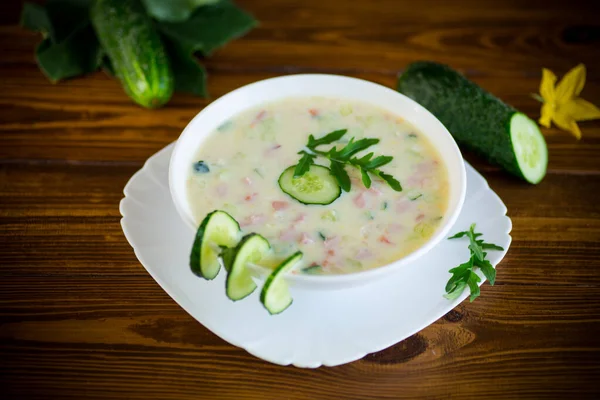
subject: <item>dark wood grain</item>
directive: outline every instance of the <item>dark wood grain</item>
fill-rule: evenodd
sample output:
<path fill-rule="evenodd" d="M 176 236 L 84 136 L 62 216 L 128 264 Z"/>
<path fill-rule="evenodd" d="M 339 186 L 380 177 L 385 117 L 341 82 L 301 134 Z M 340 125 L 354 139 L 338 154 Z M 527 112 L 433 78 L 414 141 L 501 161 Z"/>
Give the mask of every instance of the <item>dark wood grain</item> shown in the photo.
<path fill-rule="evenodd" d="M 468 153 L 467 157 L 506 203 L 513 222 L 513 244 L 499 268 L 496 286 L 484 285 L 478 301 L 463 304 L 432 325 L 395 346 L 344 366 L 306 370 L 272 365 L 226 343 L 196 322 L 165 294 L 139 264 L 121 232 L 118 206 L 125 183 L 149 156 L 176 139 L 189 120 L 210 101 L 244 84 L 283 74 L 323 72 L 356 76 L 394 88 L 396 78 L 410 61 L 430 59 L 448 63 L 490 91 L 534 118 L 539 117 L 539 104 L 528 95 L 538 90 L 542 66 L 561 74 L 582 61 L 588 65 L 588 80 L 582 97 L 600 104 L 600 2 L 578 0 L 549 2 L 540 0 L 374 1 L 237 1 L 261 21 L 261 26 L 204 61 L 209 72 L 210 100 L 177 94 L 164 109 L 149 111 L 133 105 L 116 82 L 101 72 L 55 85 L 48 82 L 35 65 L 32 52 L 40 37 L 16 26 L 22 1 L 0 1 L 0 293 L 0 398 L 15 399 L 364 399 L 453 399 L 457 398 L 532 399 L 598 399 L 600 395 L 600 121 L 581 123 L 584 138 L 580 142 L 555 129 L 546 130 L 550 154 L 549 174 L 539 186 L 525 185 Z"/>

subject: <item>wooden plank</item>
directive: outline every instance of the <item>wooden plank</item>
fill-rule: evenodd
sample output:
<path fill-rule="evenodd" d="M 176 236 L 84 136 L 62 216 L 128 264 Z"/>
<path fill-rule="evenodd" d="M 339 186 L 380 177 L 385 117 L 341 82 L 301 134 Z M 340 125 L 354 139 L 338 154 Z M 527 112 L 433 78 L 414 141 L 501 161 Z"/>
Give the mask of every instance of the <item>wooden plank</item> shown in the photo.
<path fill-rule="evenodd" d="M 140 282 L 138 278 L 111 279 L 55 277 L 42 281 L 32 278 L 17 278 L 1 283 L 0 299 L 4 304 L 0 329 L 1 376 L 9 383 L 6 394 L 21 398 L 50 393 L 58 397 L 113 398 L 207 399 L 222 398 L 258 399 L 262 398 L 317 399 L 342 398 L 346 399 L 444 397 L 448 394 L 500 398 L 515 396 L 525 399 L 550 398 L 593 398 L 594 388 L 581 384 L 599 375 L 600 368 L 596 362 L 600 347 L 591 335 L 580 335 L 583 330 L 600 331 L 600 288 L 576 287 L 501 286 L 484 289 L 484 295 L 474 303 L 466 302 L 442 319 L 410 338 L 384 351 L 369 355 L 361 361 L 339 367 L 304 370 L 271 365 L 227 344 L 209 332 L 168 299 L 150 279 Z M 13 294 L 18 292 L 22 294 L 18 301 Z"/>

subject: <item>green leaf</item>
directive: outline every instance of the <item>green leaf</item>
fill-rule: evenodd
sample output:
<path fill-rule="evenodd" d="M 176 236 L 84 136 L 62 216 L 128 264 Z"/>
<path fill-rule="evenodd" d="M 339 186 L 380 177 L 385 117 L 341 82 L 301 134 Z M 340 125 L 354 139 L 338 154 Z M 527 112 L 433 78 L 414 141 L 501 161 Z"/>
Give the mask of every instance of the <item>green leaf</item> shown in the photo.
<path fill-rule="evenodd" d="M 160 22 L 158 26 L 162 33 L 181 46 L 186 53 L 191 54 L 198 51 L 207 56 L 229 41 L 245 34 L 256 25 L 256 19 L 228 1 L 221 1 L 217 3 L 198 8 L 187 20 L 178 23 Z"/>
<path fill-rule="evenodd" d="M 169 57 L 171 68 L 175 81 L 175 91 L 189 93 L 203 97 L 207 97 L 206 72 L 204 68 L 192 54 L 187 52 L 178 44 L 167 38 L 162 39 Z"/>
<path fill-rule="evenodd" d="M 374 145 L 379 143 L 379 139 L 367 138 L 361 139 L 355 142 L 353 137 L 348 144 L 339 151 L 335 150 L 331 155 L 340 161 L 348 161 L 353 155 Z"/>
<path fill-rule="evenodd" d="M 91 26 L 88 22 L 86 26 L 73 32 L 70 36 L 60 43 L 54 43 L 48 38 L 43 40 L 38 46 L 36 50 L 36 60 L 40 68 L 47 77 L 53 82 L 89 73 L 98 69 L 102 60 L 103 53 Z"/>
<path fill-rule="evenodd" d="M 467 286 L 467 282 L 465 281 L 461 281 L 455 284 L 452 289 L 445 294 L 444 297 L 450 300 L 453 300 L 459 297 Z"/>
<path fill-rule="evenodd" d="M 461 231 L 463 232 L 459 232 L 448 238 L 450 241 L 450 239 L 454 239 L 461 238 L 467 235 L 468 233 L 468 231 Z"/>
<path fill-rule="evenodd" d="M 475 265 L 481 269 L 486 278 L 490 283 L 490 285 L 494 286 L 496 275 L 496 271 L 495 269 L 488 260 L 482 260 L 484 261 L 475 260 Z"/>
<path fill-rule="evenodd" d="M 371 187 L 371 179 L 366 171 L 361 167 L 359 167 L 362 179 L 362 181 L 365 187 L 368 189 Z"/>
<path fill-rule="evenodd" d="M 315 156 L 304 152 L 302 157 L 296 166 L 295 170 L 294 171 L 294 177 L 299 177 L 305 174 L 310 168 L 310 166 L 314 164 L 314 160 Z"/>
<path fill-rule="evenodd" d="M 385 173 L 379 170 L 375 170 L 374 173 L 382 179 L 394 190 L 399 192 L 402 191 L 402 187 L 399 181 L 398 181 L 391 175 Z"/>
<path fill-rule="evenodd" d="M 470 295 L 470 302 L 473 302 L 480 294 L 480 289 L 478 285 L 478 284 L 481 280 L 481 279 L 475 272 L 471 272 L 468 280 L 467 283 L 470 289 L 471 294 Z"/>
<path fill-rule="evenodd" d="M 386 165 L 392 161 L 394 157 L 390 156 L 379 156 L 369 162 L 365 167 L 365 168 L 370 169 L 374 169 Z"/>
<path fill-rule="evenodd" d="M 320 145 L 330 144 L 338 140 L 346 134 L 347 129 L 340 129 L 342 130 L 337 130 L 330 133 L 316 140 L 313 135 L 310 135 L 307 147 L 314 148 Z"/>
<path fill-rule="evenodd" d="M 142 0 L 148 13 L 153 17 L 160 21 L 179 22 L 186 20 L 193 12 L 198 7 L 218 2 L 220 0 Z"/>
<path fill-rule="evenodd" d="M 41 32 L 44 37 L 48 37 L 52 40 L 55 40 L 54 30 L 49 16 L 46 9 L 42 6 L 34 3 L 24 3 L 20 23 L 23 27 L 32 31 Z"/>
<path fill-rule="evenodd" d="M 482 241 L 480 244 L 482 248 L 482 249 L 487 250 L 487 249 L 494 250 L 502 251 L 505 249 L 502 247 L 494 244 L 488 243 L 486 243 Z"/>
<path fill-rule="evenodd" d="M 340 186 L 344 191 L 349 192 L 351 187 L 351 182 L 349 177 L 345 169 L 343 164 L 335 161 L 331 159 L 330 173 L 335 177 L 338 182 Z"/>

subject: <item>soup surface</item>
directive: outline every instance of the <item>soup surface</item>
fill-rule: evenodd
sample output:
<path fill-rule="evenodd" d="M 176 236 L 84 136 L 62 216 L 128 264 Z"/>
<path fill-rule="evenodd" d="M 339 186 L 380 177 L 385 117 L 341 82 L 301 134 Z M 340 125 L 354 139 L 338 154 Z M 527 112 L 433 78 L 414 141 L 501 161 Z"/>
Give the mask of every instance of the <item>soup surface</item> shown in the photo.
<path fill-rule="evenodd" d="M 275 257 L 284 258 L 298 249 L 305 253 L 298 273 L 337 274 L 354 272 L 386 265 L 416 250 L 430 238 L 440 224 L 448 203 L 448 181 L 446 168 L 438 154 L 423 134 L 401 118 L 371 104 L 341 99 L 312 97 L 286 99 L 246 111 L 225 122 L 204 141 L 197 153 L 198 163 L 191 165 L 187 184 L 189 201 L 198 225 L 209 212 L 218 209 L 228 212 L 239 222 L 243 232 L 257 232 L 269 240 Z M 396 192 L 382 181 L 374 179 L 370 189 L 366 189 L 361 180 L 359 171 L 351 166 L 346 167 L 352 182 L 351 189 L 329 205 L 304 205 L 283 192 L 278 185 L 278 178 L 285 169 L 297 163 L 311 133 L 317 138 L 340 128 L 349 130 L 342 139 L 332 145 L 342 148 L 350 138 L 378 138 L 380 142 L 357 156 L 369 153 L 393 156 L 393 161 L 380 169 L 399 180 L 404 190 Z M 315 164 L 330 165 L 326 159 L 317 158 Z"/>

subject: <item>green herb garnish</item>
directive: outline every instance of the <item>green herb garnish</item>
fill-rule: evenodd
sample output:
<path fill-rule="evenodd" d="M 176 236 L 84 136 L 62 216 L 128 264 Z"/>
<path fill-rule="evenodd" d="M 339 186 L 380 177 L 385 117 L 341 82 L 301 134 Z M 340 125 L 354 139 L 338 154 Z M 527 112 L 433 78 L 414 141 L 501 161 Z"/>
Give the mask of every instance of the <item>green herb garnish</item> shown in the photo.
<path fill-rule="evenodd" d="M 475 232 L 475 224 L 472 224 L 469 230 L 456 233 L 447 239 L 456 239 L 464 237 L 468 237 L 470 242 L 469 247 L 471 256 L 468 261 L 454 268 L 449 271 L 452 275 L 445 288 L 446 292 L 445 297 L 448 299 L 456 299 L 468 285 L 471 293 L 470 298 L 471 302 L 480 295 L 480 289 L 478 284 L 481 280 L 479 276 L 473 271 L 476 267 L 480 268 L 485 276 L 493 286 L 495 282 L 496 274 L 495 269 L 486 258 L 487 254 L 484 250 L 496 250 L 503 251 L 503 247 L 493 244 L 484 242 L 482 239 L 477 239 L 483 235 Z"/>
<path fill-rule="evenodd" d="M 395 191 L 402 191 L 402 187 L 399 181 L 392 176 L 383 172 L 379 168 L 391 162 L 394 158 L 390 156 L 378 156 L 373 159 L 374 153 L 369 153 L 359 158 L 354 157 L 356 154 L 378 143 L 380 139 L 368 138 L 360 139 L 356 141 L 352 137 L 346 145 L 339 150 L 334 146 L 326 151 L 317 150 L 317 146 L 331 144 L 339 140 L 347 133 L 347 129 L 343 129 L 334 131 L 322 137 L 317 139 L 312 135 L 310 135 L 305 149 L 301 150 L 298 154 L 303 155 L 296 166 L 294 173 L 295 178 L 300 177 L 306 173 L 314 163 L 315 159 L 319 156 L 326 158 L 330 161 L 330 169 L 331 173 L 336 179 L 341 188 L 346 192 L 350 191 L 351 185 L 351 180 L 345 168 L 347 164 L 355 167 L 360 171 L 363 184 L 366 188 L 371 188 L 371 176 L 377 177 L 383 180 Z"/>

